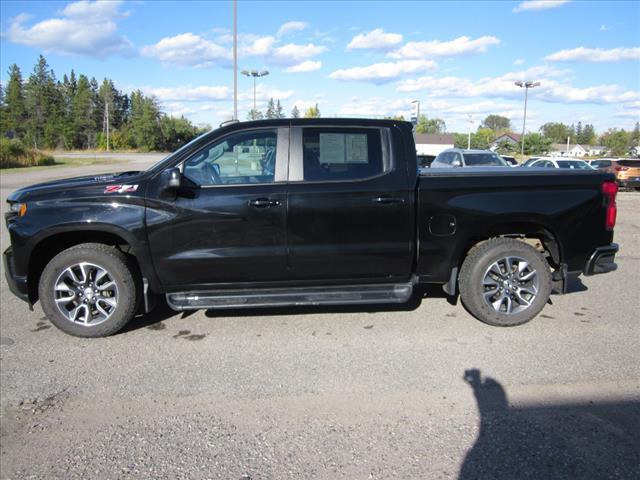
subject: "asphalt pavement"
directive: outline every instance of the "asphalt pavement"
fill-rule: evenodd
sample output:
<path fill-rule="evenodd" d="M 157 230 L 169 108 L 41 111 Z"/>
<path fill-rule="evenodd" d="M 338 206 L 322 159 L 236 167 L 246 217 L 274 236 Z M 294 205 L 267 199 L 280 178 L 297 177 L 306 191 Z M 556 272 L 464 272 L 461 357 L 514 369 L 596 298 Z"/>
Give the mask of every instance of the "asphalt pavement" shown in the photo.
<path fill-rule="evenodd" d="M 538 317 L 526 325 L 507 329 L 487 326 L 472 318 L 459 303 L 454 306 L 434 288 L 420 301 L 402 307 L 312 308 L 216 311 L 176 314 L 164 307 L 136 319 L 124 332 L 106 339 L 80 339 L 63 334 L 48 322 L 37 304 L 33 313 L 9 292 L 3 279 L 0 291 L 0 478 L 172 478 L 277 479 L 287 478 L 358 479 L 418 478 L 425 479 L 640 479 L 640 294 L 640 193 L 621 193 L 615 239 L 621 246 L 618 271 L 573 282 L 569 295 L 555 296 Z M 49 178 L 139 168 L 156 160 L 136 156 L 118 164 L 2 174 L 0 180 L 1 200 L 16 188 Z M 6 249 L 8 239 L 5 225 L 1 227 L 1 244 Z"/>

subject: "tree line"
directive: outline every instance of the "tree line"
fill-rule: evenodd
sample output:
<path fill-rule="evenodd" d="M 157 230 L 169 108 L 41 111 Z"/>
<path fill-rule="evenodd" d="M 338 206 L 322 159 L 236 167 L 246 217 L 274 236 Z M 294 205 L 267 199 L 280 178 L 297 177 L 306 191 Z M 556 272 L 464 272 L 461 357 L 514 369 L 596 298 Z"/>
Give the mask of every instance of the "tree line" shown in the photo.
<path fill-rule="evenodd" d="M 537 155 L 547 153 L 553 144 L 565 144 L 568 138 L 571 145 L 579 144 L 583 146 L 589 146 L 600 145 L 608 148 L 611 155 L 620 156 L 627 155 L 631 148 L 640 146 L 640 123 L 636 122 L 634 129 L 629 131 L 622 129 L 611 128 L 599 135 L 592 124 L 585 124 L 579 122 L 569 125 L 559 122 L 548 122 L 541 126 L 538 132 L 527 133 L 524 138 L 524 153 L 530 155 Z M 499 115 L 492 114 L 485 117 L 475 131 L 470 133 L 454 133 L 454 145 L 458 148 L 467 148 L 470 142 L 470 147 L 474 149 L 488 149 L 498 137 L 504 134 L 514 132 L 509 118 Z M 446 122 L 439 118 L 430 118 L 421 114 L 415 125 L 416 134 L 441 134 L 446 132 Z M 497 145 L 497 152 L 505 154 L 520 152 L 520 146 L 510 142 L 502 142 Z M 403 116 L 388 117 L 386 118 L 404 120 Z"/>
<path fill-rule="evenodd" d="M 282 118 L 287 118 L 283 108 L 279 99 L 274 101 L 273 97 L 269 99 L 265 113 L 256 109 L 250 109 L 247 115 L 247 120 L 275 119 Z M 322 117 L 317 102 L 315 105 L 306 109 L 303 116 L 305 118 L 317 118 Z M 301 114 L 300 111 L 295 104 L 290 113 L 290 118 L 300 118 Z"/>
<path fill-rule="evenodd" d="M 109 132 L 109 147 L 115 149 L 127 149 L 172 151 L 211 127 L 198 127 L 183 117 L 176 118 L 162 113 L 157 97 L 145 95 L 140 89 L 127 94 L 117 89 L 112 80 L 106 78 L 100 83 L 95 79 L 82 74 L 78 75 L 73 71 L 59 79 L 41 54 L 29 78 L 24 80 L 20 69 L 15 63 L 9 67 L 7 84 L 0 91 L 0 136 L 19 140 L 27 147 L 37 149 L 107 149 L 107 132 Z"/>

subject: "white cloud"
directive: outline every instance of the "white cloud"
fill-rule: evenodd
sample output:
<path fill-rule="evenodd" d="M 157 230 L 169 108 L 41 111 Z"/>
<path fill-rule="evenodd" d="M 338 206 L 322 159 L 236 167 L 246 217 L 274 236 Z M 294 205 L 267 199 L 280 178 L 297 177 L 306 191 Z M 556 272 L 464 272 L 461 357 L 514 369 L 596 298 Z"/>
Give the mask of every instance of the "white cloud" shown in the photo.
<path fill-rule="evenodd" d="M 261 83 L 256 85 L 256 100 L 262 102 L 262 101 L 266 102 L 271 98 L 283 100 L 287 99 L 293 96 L 295 92 L 292 90 L 282 90 L 275 88 L 270 88 Z M 239 93 L 238 99 L 242 101 L 249 100 L 253 101 L 253 87 L 247 90 Z"/>
<path fill-rule="evenodd" d="M 11 42 L 66 55 L 78 55 L 97 58 L 104 58 L 113 54 L 128 54 L 131 50 L 131 43 L 118 32 L 117 20 L 128 15 L 119 11 L 122 1 L 102 1 L 90 2 L 85 0 L 68 4 L 59 14 L 61 18 L 52 18 L 38 22 L 30 26 L 24 25 L 30 18 L 25 14 L 19 15 L 11 20 L 8 30 L 4 36 Z"/>
<path fill-rule="evenodd" d="M 362 67 L 355 67 L 337 70 L 328 75 L 333 79 L 344 81 L 361 81 L 377 83 L 384 83 L 395 79 L 406 74 L 423 72 L 437 68 L 436 63 L 430 60 L 405 60 L 403 61 L 378 63 Z"/>
<path fill-rule="evenodd" d="M 602 104 L 628 103 L 640 99 L 640 92 L 631 90 L 624 91 L 619 85 L 609 84 L 581 88 L 572 86 L 565 80 L 566 72 L 547 66 L 535 67 L 519 72 L 511 72 L 498 77 L 485 77 L 478 80 L 458 77 L 433 77 L 429 76 L 402 81 L 397 84 L 397 90 L 401 92 L 412 92 L 426 90 L 429 97 L 459 97 L 522 98 L 522 89 L 514 85 L 515 81 L 526 79 L 541 81 L 541 86 L 530 92 L 530 97 L 540 101 L 555 103 L 579 103 Z M 559 77 L 562 81 L 554 80 Z"/>
<path fill-rule="evenodd" d="M 231 99 L 231 89 L 226 86 L 202 86 L 182 85 L 184 86 L 166 88 L 158 87 L 145 87 L 141 89 L 146 93 L 154 95 L 164 102 L 191 102 L 214 101 L 221 101 Z"/>
<path fill-rule="evenodd" d="M 640 60 L 640 47 L 628 48 L 615 48 L 611 49 L 591 48 L 579 47 L 574 49 L 567 49 L 559 51 L 545 57 L 545 60 L 551 61 L 568 62 L 588 62 L 592 63 L 609 62 L 617 62 L 625 60 Z"/>
<path fill-rule="evenodd" d="M 312 43 L 302 45 L 290 43 L 277 48 L 273 51 L 273 55 L 276 60 L 282 63 L 296 63 L 325 52 L 327 48 L 323 46 L 319 46 Z"/>
<path fill-rule="evenodd" d="M 257 56 L 265 56 L 271 54 L 276 39 L 271 36 L 260 36 L 249 35 L 241 37 L 241 40 L 238 53 L 240 57 Z"/>
<path fill-rule="evenodd" d="M 385 33 L 383 29 L 377 28 L 368 33 L 355 35 L 347 46 L 347 50 L 363 49 L 386 50 L 394 47 L 401 43 L 403 39 L 402 34 L 392 33 Z"/>
<path fill-rule="evenodd" d="M 608 31 L 608 28 L 606 24 L 602 24 L 599 29 L 601 31 Z"/>
<path fill-rule="evenodd" d="M 315 71 L 321 69 L 322 65 L 322 61 L 316 61 L 308 60 L 301 63 L 292 66 L 285 69 L 285 72 L 292 73 L 301 73 Z"/>
<path fill-rule="evenodd" d="M 397 50 L 388 55 L 394 58 L 416 58 L 454 56 L 458 55 L 482 53 L 486 52 L 489 46 L 499 44 L 501 40 L 492 36 L 485 36 L 473 39 L 467 36 L 462 36 L 450 41 L 441 41 L 437 40 L 425 42 L 418 42 L 412 41 L 407 43 Z"/>
<path fill-rule="evenodd" d="M 569 2 L 569 0 L 526 0 L 528 1 L 523 1 L 516 7 L 511 11 L 515 12 L 547 9 L 556 8 L 561 6 Z"/>
<path fill-rule="evenodd" d="M 623 106 L 614 113 L 614 117 L 625 118 L 630 118 L 636 122 L 640 122 L 640 101 L 635 101 L 637 102 L 632 102 L 628 105 Z"/>
<path fill-rule="evenodd" d="M 231 52 L 226 48 L 192 33 L 185 33 L 170 37 L 166 37 L 162 39 L 154 45 L 144 46 L 141 50 L 141 54 L 147 57 L 154 58 L 166 65 L 188 66 L 195 67 L 209 67 L 223 63 L 228 63 L 231 58 Z"/>
<path fill-rule="evenodd" d="M 154 45 L 145 46 L 140 50 L 143 56 L 157 59 L 166 65 L 197 67 L 230 66 L 232 55 L 231 47 L 226 42 L 231 39 L 226 36 L 218 37 L 218 41 L 223 45 L 189 32 L 162 39 Z M 248 34 L 240 36 L 238 54 L 240 58 L 255 57 L 262 57 L 262 61 L 268 65 L 292 66 L 303 62 L 327 50 L 325 46 L 316 45 L 312 43 L 304 44 L 289 43 L 278 47 L 278 40 L 273 36 L 261 36 Z"/>
<path fill-rule="evenodd" d="M 341 103 L 340 109 L 336 113 L 341 116 L 364 117 L 373 117 L 396 116 L 402 115 L 407 119 L 411 112 L 411 99 L 391 99 L 379 97 L 372 97 L 364 99 L 357 97 L 352 97 L 346 102 Z"/>
<path fill-rule="evenodd" d="M 517 66 L 521 65 L 525 63 L 525 61 L 526 60 L 518 58 L 520 59 L 516 59 L 513 63 L 513 65 Z"/>
<path fill-rule="evenodd" d="M 285 23 L 279 28 L 277 32 L 277 36 L 280 37 L 285 35 L 291 32 L 303 30 L 309 25 L 305 22 L 299 21 L 290 21 Z"/>

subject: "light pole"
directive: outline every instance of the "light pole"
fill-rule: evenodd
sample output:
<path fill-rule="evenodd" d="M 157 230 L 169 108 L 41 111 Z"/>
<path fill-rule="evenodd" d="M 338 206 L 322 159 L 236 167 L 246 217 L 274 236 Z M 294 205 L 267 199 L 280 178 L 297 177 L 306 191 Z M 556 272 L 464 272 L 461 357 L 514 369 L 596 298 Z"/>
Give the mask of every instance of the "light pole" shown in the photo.
<path fill-rule="evenodd" d="M 417 126 L 419 122 L 420 118 L 420 101 L 418 100 L 414 100 L 410 102 L 416 105 L 416 132 L 417 130 Z"/>
<path fill-rule="evenodd" d="M 234 81 L 234 120 L 238 120 L 237 109 L 237 46 L 237 0 L 233 0 L 233 59 Z"/>
<path fill-rule="evenodd" d="M 468 121 L 469 124 L 468 129 L 468 143 L 467 150 L 470 150 L 471 140 L 471 127 L 473 123 L 472 116 L 470 113 L 468 116 L 469 120 Z"/>
<path fill-rule="evenodd" d="M 261 71 L 254 70 L 248 71 L 249 70 L 244 70 L 240 72 L 247 77 L 253 77 L 253 111 L 255 115 L 256 109 L 256 78 L 263 77 L 269 74 L 269 71 L 265 70 Z"/>
<path fill-rule="evenodd" d="M 517 81 L 519 82 L 515 82 L 516 87 L 517 86 L 525 89 L 524 116 L 523 117 L 523 128 L 521 142 L 521 155 L 524 156 L 524 143 L 525 137 L 526 117 L 527 107 L 528 89 L 540 86 L 540 82 L 525 81 L 527 82 Z"/>

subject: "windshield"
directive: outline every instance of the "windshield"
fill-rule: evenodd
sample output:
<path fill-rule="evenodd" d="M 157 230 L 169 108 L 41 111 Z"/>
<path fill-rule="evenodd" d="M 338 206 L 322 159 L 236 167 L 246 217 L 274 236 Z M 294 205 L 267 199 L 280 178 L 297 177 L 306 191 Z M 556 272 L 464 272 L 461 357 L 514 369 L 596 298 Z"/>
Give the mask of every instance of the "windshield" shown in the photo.
<path fill-rule="evenodd" d="M 576 161 L 557 161 L 557 162 L 559 168 L 570 169 L 584 169 L 591 170 L 592 168 L 586 162 L 582 161 L 574 160 Z"/>
<path fill-rule="evenodd" d="M 621 160 L 617 161 L 618 165 L 627 167 L 640 168 L 640 160 Z"/>
<path fill-rule="evenodd" d="M 500 157 L 496 154 L 488 153 L 464 153 L 465 165 L 468 166 L 508 166 L 506 162 Z"/>
<path fill-rule="evenodd" d="M 184 151 L 188 149 L 192 145 L 195 143 L 202 137 L 211 132 L 205 132 L 184 145 L 175 151 L 170 153 L 154 164 L 147 170 L 150 171 L 154 170 L 164 163 L 168 158 L 174 155 Z"/>

